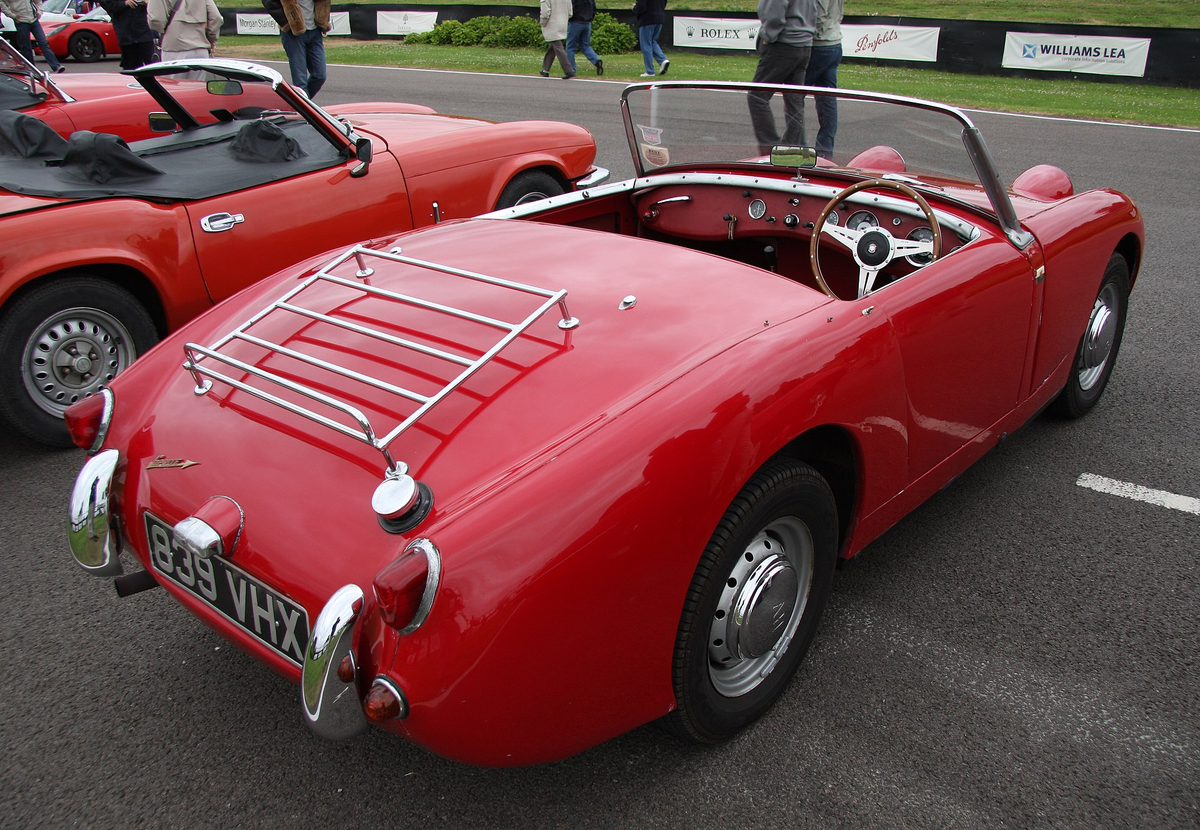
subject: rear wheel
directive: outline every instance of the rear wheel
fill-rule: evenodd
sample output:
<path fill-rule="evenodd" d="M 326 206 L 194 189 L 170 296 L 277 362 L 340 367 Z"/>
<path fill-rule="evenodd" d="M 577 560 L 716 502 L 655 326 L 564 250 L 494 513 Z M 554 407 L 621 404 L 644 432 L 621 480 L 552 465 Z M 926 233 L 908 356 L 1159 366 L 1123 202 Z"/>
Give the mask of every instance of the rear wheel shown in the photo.
<path fill-rule="evenodd" d="M 1052 406 L 1053 413 L 1066 418 L 1078 418 L 1090 411 L 1102 396 L 1112 372 L 1121 343 L 1126 319 L 1129 290 L 1129 268 L 1124 257 L 1115 253 L 1109 262 L 1085 330 L 1078 346 L 1071 373 L 1066 385 Z"/>
<path fill-rule="evenodd" d="M 838 541 L 836 502 L 826 481 L 807 464 L 782 459 L 761 469 L 738 495 L 719 524 L 701 558 L 688 593 L 677 636 L 673 664 L 673 683 L 678 708 L 664 720 L 668 728 L 683 738 L 702 744 L 729 738 L 763 714 L 783 692 L 810 645 L 830 592 Z"/>
<path fill-rule="evenodd" d="M 157 332 L 148 313 L 128 290 L 91 276 L 68 276 L 36 287 L 0 311 L 0 414 L 15 430 L 36 441 L 53 446 L 71 446 L 62 416 L 68 406 L 107 384 L 157 341 Z"/>
<path fill-rule="evenodd" d="M 545 171 L 531 170 L 519 174 L 505 187 L 497 203 L 496 209 L 508 208 L 536 201 L 561 194 L 565 191 L 563 186 L 551 175 Z"/>
<path fill-rule="evenodd" d="M 91 31 L 83 30 L 72 35 L 68 43 L 68 50 L 71 57 L 78 62 L 93 62 L 102 58 L 105 54 L 103 43 L 100 37 Z"/>

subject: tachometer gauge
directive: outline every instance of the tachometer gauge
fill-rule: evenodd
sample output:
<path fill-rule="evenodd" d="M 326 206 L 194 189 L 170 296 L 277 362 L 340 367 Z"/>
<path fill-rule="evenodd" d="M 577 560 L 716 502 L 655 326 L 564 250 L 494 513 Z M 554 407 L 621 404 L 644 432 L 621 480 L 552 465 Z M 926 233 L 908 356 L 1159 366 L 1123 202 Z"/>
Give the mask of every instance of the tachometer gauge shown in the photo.
<path fill-rule="evenodd" d="M 915 229 L 906 236 L 907 240 L 932 243 L 934 236 L 932 229 L 924 226 Z M 932 261 L 932 253 L 924 253 L 911 256 L 905 258 L 909 263 L 916 267 L 922 267 L 928 264 Z"/>
<path fill-rule="evenodd" d="M 826 222 L 835 226 L 839 224 L 840 220 L 839 214 L 835 209 L 827 214 Z"/>
<path fill-rule="evenodd" d="M 876 216 L 869 211 L 857 211 L 850 216 L 846 223 L 846 227 L 852 230 L 861 230 L 870 227 L 879 227 L 879 222 Z"/>

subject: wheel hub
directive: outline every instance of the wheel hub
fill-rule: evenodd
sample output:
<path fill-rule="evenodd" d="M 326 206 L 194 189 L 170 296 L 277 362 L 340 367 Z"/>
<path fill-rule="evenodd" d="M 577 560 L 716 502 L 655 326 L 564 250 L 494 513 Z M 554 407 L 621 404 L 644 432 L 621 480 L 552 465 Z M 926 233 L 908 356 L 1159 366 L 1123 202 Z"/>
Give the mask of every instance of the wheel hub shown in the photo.
<path fill-rule="evenodd" d="M 133 361 L 135 354 L 131 336 L 117 319 L 99 309 L 72 309 L 55 315 L 45 321 L 33 332 L 24 351 L 22 362 L 23 381 L 31 397 L 42 410 L 59 417 L 68 406 L 109 382 Z"/>
<path fill-rule="evenodd" d="M 1086 333 L 1078 367 L 1080 387 L 1085 391 L 1091 389 L 1101 377 L 1111 354 L 1117 333 L 1118 315 L 1109 300 L 1103 294 L 1095 303 Z"/>

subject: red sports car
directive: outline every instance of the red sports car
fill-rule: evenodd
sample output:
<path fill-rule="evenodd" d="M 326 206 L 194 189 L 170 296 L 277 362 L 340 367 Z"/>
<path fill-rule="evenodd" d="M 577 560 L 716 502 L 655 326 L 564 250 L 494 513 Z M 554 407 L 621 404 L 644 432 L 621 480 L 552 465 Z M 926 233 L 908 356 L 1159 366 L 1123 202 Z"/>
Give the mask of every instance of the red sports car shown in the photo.
<path fill-rule="evenodd" d="M 1145 239 L 1139 210 L 1126 195 L 1106 189 L 1077 192 L 1062 169 L 1034 166 L 1005 186 L 978 129 L 964 112 L 930 102 L 847 90 L 683 82 L 633 85 L 622 97 L 638 178 L 365 243 L 297 263 L 189 324 L 104 390 L 67 410 L 72 436 L 91 453 L 71 496 L 70 547 L 80 567 L 116 578 L 120 594 L 160 586 L 216 631 L 299 685 L 302 714 L 318 735 L 339 739 L 377 725 L 451 758 L 490 766 L 561 759 L 656 718 L 688 741 L 718 742 L 752 723 L 783 693 L 815 635 L 838 557 L 851 557 L 1044 408 L 1075 418 L 1096 407 L 1114 368 Z M 816 95 L 837 98 L 837 148 L 818 159 L 796 119 L 779 135 L 770 97 L 791 94 L 794 114 Z"/>
<path fill-rule="evenodd" d="M 108 382 L 159 338 L 217 302 L 286 265 L 331 247 L 552 196 L 608 176 L 594 165 L 595 139 L 580 126 L 542 121 L 499 123 L 437 114 L 425 106 L 363 103 L 320 109 L 271 70 L 241 61 L 155 63 L 132 73 L 162 112 L 153 117 L 177 130 L 128 144 L 113 135 L 77 130 L 65 141 L 45 122 L 18 111 L 0 111 L 0 299 L 0 413 L 12 428 L 45 443 L 70 443 L 61 416 L 67 406 Z"/>
<path fill-rule="evenodd" d="M 94 62 L 109 55 L 120 56 L 120 48 L 111 19 L 104 9 L 97 8 L 72 20 L 45 26 L 47 41 L 56 56 L 62 58 L 68 56 L 79 62 Z"/>

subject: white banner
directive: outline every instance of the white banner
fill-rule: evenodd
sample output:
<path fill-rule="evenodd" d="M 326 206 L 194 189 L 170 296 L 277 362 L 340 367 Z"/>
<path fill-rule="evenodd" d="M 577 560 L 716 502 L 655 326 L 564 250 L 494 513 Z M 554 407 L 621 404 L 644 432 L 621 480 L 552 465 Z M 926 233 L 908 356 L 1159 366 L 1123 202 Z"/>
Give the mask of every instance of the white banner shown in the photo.
<path fill-rule="evenodd" d="M 940 31 L 939 27 L 909 27 L 884 24 L 868 25 L 844 25 L 842 26 L 843 36 L 843 57 L 936 62 Z"/>
<path fill-rule="evenodd" d="M 674 21 L 673 45 L 679 47 L 700 47 L 745 50 L 754 50 L 760 24 L 756 18 L 739 18 L 733 19 L 686 17 L 675 16 Z"/>
<path fill-rule="evenodd" d="M 377 16 L 377 34 L 382 35 L 388 35 L 397 36 L 432 31 L 437 23 L 438 12 L 396 11 L 378 11 Z"/>
<path fill-rule="evenodd" d="M 238 13 L 236 17 L 237 35 L 279 35 L 279 27 L 271 16 L 267 14 L 250 14 Z M 326 35 L 348 36 L 351 34 L 349 12 L 337 12 L 331 14 L 331 21 L 332 29 Z"/>
<path fill-rule="evenodd" d="M 1007 32 L 1002 63 L 1005 68 L 1048 71 L 1062 71 L 1121 76 L 1144 77 L 1151 39 L 1144 39 L 1037 33 L 1022 33 Z"/>

